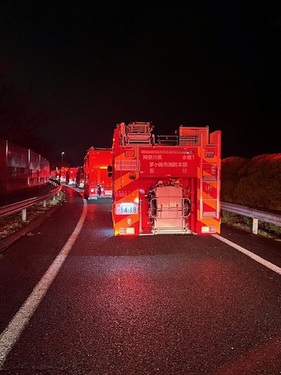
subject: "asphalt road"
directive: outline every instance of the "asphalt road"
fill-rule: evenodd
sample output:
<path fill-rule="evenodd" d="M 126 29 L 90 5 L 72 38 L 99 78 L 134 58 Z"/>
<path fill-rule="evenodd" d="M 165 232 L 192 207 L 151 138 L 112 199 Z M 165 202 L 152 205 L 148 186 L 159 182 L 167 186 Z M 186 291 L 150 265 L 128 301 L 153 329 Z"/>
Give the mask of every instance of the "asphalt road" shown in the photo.
<path fill-rule="evenodd" d="M 212 236 L 178 235 L 165 235 L 134 237 L 113 237 L 110 209 L 111 200 L 97 200 L 86 203 L 74 189 L 66 189 L 68 195 L 65 203 L 59 209 L 26 235 L 20 238 L 1 254 L 0 267 L 0 374 L 37 375 L 85 374 L 102 375 L 152 375 L 156 374 L 175 375 L 239 375 L 275 375 L 281 373 L 281 324 L 280 303 L 281 289 L 279 243 L 262 239 L 223 227 L 224 237 L 242 246 L 235 248 Z M 252 259 L 246 251 L 253 253 Z"/>

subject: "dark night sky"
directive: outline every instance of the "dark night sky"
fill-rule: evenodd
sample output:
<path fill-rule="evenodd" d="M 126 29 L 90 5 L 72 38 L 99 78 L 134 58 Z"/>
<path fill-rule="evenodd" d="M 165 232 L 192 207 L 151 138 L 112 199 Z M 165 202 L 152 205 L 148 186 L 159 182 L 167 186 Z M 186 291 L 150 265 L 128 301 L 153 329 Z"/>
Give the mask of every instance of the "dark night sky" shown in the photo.
<path fill-rule="evenodd" d="M 27 0 L 21 2 L 12 0 L 0 0 L 0 57 L 11 64 L 10 75 L 19 87 L 34 87 L 37 106 L 42 106 L 55 115 L 54 119 L 37 131 L 41 138 L 51 141 L 57 154 L 64 150 L 65 157 L 75 165 L 81 164 L 88 147 L 110 147 L 114 128 L 118 122 L 153 121 L 156 134 L 169 134 L 180 126 L 210 126 L 210 130 L 222 130 L 223 141 L 222 146 L 223 157 L 234 156 L 251 157 L 265 153 L 281 153 L 280 141 L 281 21 L 281 1 L 218 1 L 214 0 L 178 1 L 76 1 L 61 0 L 44 2 Z"/>

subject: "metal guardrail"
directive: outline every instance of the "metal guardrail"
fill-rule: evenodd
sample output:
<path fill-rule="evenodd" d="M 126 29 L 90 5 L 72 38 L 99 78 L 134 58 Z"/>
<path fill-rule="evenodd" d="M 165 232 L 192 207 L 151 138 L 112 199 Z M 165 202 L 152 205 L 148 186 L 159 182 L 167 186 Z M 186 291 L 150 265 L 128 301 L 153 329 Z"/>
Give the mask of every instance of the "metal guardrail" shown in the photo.
<path fill-rule="evenodd" d="M 259 220 L 264 222 L 273 224 L 277 226 L 281 227 L 281 213 L 273 213 L 271 212 L 254 209 L 250 207 L 231 203 L 221 202 L 221 209 L 226 211 L 244 216 L 249 217 L 253 219 L 252 228 L 252 233 L 257 235 L 258 231 L 258 222 Z"/>
<path fill-rule="evenodd" d="M 54 189 L 51 189 L 49 192 L 42 195 L 14 203 L 0 207 L 0 217 L 2 217 L 14 214 L 21 211 L 22 213 L 22 221 L 27 221 L 27 208 L 28 208 L 36 204 L 43 202 L 43 206 L 46 207 L 46 202 L 47 200 L 53 198 L 51 197 L 57 198 L 56 197 L 60 192 L 62 188 L 62 186 L 58 183 L 54 181 L 50 180 L 50 183 L 54 185 Z"/>
<path fill-rule="evenodd" d="M 253 220 L 252 231 L 253 235 L 258 233 L 258 222 L 259 220 L 264 222 L 273 224 L 277 226 L 281 227 L 281 213 L 274 213 L 255 209 L 247 206 L 224 202 L 221 202 L 221 209 L 229 212 L 252 218 Z M 39 203 L 43 202 L 44 208 L 46 205 L 46 201 L 52 197 L 56 198 L 56 197 L 61 191 L 62 187 L 60 183 L 50 179 L 50 183 L 54 185 L 54 189 L 51 190 L 46 194 L 28 199 L 8 205 L 0 207 L 0 217 L 11 215 L 18 212 L 22 211 L 22 222 L 27 220 L 26 216 L 27 208 Z"/>

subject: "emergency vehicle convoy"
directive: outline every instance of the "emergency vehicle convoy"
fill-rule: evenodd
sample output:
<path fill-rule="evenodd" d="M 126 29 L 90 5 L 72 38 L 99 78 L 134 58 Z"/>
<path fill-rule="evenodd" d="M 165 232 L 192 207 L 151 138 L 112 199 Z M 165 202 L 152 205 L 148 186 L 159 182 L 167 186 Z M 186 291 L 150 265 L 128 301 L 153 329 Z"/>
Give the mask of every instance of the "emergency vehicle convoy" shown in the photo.
<path fill-rule="evenodd" d="M 90 199 L 105 198 L 112 197 L 112 179 L 108 176 L 107 169 L 108 165 L 112 163 L 112 153 L 111 148 L 97 148 L 91 147 L 84 158 L 84 164 L 83 168 L 84 172 L 84 199 Z"/>
<path fill-rule="evenodd" d="M 112 215 L 114 235 L 186 234 L 209 234 L 220 233 L 221 137 L 221 131 L 217 130 L 209 134 L 209 127 L 188 127 L 180 126 L 176 135 L 158 136 L 156 140 L 153 131 L 153 126 L 148 122 L 134 122 L 127 125 L 123 123 L 118 124 L 114 131 L 112 150 L 112 165 L 107 169 L 112 177 L 113 196 L 112 209 Z"/>

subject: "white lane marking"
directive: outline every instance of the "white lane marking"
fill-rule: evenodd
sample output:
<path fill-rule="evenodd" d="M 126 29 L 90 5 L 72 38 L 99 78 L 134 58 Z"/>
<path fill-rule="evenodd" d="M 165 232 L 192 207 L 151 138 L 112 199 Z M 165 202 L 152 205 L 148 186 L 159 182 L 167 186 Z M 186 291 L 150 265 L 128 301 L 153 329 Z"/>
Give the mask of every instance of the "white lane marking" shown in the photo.
<path fill-rule="evenodd" d="M 35 287 L 32 292 L 12 319 L 9 324 L 0 336 L 0 371 L 10 351 L 11 350 L 27 324 L 49 288 L 59 271 L 73 246 L 81 230 L 87 213 L 87 202 L 84 200 L 83 212 L 73 232 L 60 252 L 42 278 Z"/>
<path fill-rule="evenodd" d="M 243 253 L 261 264 L 275 272 L 281 275 L 281 268 L 253 253 L 246 249 L 242 247 L 223 237 L 214 234 L 212 236 L 225 243 Z"/>

